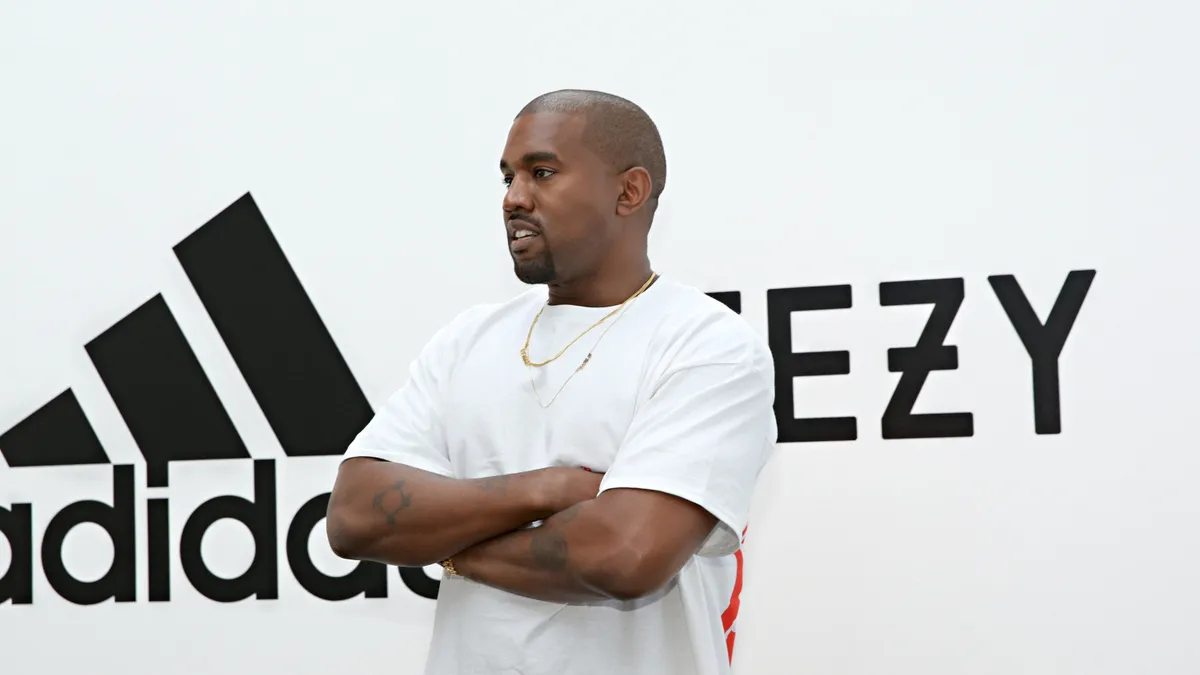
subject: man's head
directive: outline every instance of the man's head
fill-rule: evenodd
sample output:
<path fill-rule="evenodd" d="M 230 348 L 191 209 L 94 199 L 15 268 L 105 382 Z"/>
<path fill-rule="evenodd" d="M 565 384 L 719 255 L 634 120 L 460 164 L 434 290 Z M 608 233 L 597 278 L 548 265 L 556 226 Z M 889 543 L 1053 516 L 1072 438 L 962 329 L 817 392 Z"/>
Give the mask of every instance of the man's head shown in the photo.
<path fill-rule="evenodd" d="M 613 266 L 613 256 L 645 255 L 647 233 L 666 179 L 666 164 L 661 138 L 652 120 L 640 107 L 622 98 L 596 91 L 566 90 L 543 94 L 525 106 L 513 122 L 500 164 L 507 190 L 502 204 L 516 274 L 524 283 L 564 283 L 589 277 Z"/>

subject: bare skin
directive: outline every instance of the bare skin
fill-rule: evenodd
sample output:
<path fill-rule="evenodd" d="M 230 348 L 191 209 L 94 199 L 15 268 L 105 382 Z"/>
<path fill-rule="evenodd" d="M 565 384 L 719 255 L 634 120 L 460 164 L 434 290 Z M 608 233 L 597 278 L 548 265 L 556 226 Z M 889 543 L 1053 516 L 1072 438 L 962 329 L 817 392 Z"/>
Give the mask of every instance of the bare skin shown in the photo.
<path fill-rule="evenodd" d="M 403 566 L 422 566 L 439 562 L 475 544 L 548 517 L 596 495 L 602 476 L 582 469 L 558 467 L 478 479 L 452 479 L 399 464 L 366 458 L 351 458 L 341 465 L 327 509 L 327 533 L 334 552 L 342 557 Z"/>
<path fill-rule="evenodd" d="M 696 552 L 716 523 L 716 519 L 698 506 L 664 493 L 616 488 L 557 514 L 537 528 L 510 533 L 477 545 L 453 557 L 457 572 L 471 580 L 520 595 L 549 602 L 580 603 L 611 599 L 630 600 L 650 595 L 667 584 Z"/>
<path fill-rule="evenodd" d="M 586 120 L 583 116 L 553 113 L 539 113 L 515 120 L 499 167 L 508 188 L 502 204 L 510 242 L 516 229 L 531 229 L 537 235 L 511 252 L 517 277 L 548 285 L 550 303 L 589 306 L 612 306 L 624 301 L 650 277 L 651 268 L 647 252 L 649 217 L 644 212 L 652 188 L 647 171 L 637 166 L 618 175 L 582 143 Z"/>

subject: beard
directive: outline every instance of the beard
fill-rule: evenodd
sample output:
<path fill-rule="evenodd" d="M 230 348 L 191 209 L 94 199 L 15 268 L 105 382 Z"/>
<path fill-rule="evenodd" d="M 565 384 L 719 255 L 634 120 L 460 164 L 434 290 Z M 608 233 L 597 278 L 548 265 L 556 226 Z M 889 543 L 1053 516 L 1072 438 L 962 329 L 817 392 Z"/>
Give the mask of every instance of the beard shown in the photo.
<path fill-rule="evenodd" d="M 546 251 L 532 260 L 514 260 L 514 271 L 518 279 L 523 283 L 532 285 L 541 284 L 549 284 L 557 279 L 557 273 L 552 256 Z"/>

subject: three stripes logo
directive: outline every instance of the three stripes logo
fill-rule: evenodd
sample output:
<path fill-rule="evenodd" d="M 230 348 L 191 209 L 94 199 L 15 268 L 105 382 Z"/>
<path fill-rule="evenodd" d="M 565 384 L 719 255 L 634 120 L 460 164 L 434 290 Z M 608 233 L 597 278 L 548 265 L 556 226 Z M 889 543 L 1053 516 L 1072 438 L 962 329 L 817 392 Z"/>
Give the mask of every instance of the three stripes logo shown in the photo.
<path fill-rule="evenodd" d="M 247 193 L 174 247 L 176 256 L 288 458 L 339 454 L 372 416 L 372 409 L 251 195 Z M 162 295 L 157 294 L 85 345 L 85 351 L 145 459 L 147 488 L 166 488 L 171 463 L 196 460 L 252 458 Z M 275 461 L 253 460 L 254 499 L 225 495 L 206 500 L 185 519 L 178 545 L 179 562 L 189 583 L 204 596 L 219 602 L 278 599 L 278 547 Z M 132 465 L 112 466 L 112 504 L 87 499 L 70 504 L 53 516 L 42 538 L 40 556 L 45 578 L 58 595 L 78 605 L 137 601 L 134 470 Z M 12 471 L 71 465 L 112 464 L 72 389 L 66 390 L 0 435 L 0 451 Z M 330 576 L 317 569 L 307 551 L 310 533 L 324 517 L 329 493 L 310 498 L 291 518 L 285 542 L 288 565 L 300 586 L 316 597 L 332 600 L 387 597 L 387 569 L 382 563 L 362 562 L 345 576 Z M 0 507 L 0 530 L 11 547 L 11 561 L 0 581 L 0 603 L 33 603 L 33 504 L 15 503 Z M 237 519 L 252 533 L 256 548 L 249 568 L 237 578 L 225 579 L 212 573 L 201 554 L 201 543 L 210 526 L 221 519 Z M 148 599 L 154 603 L 171 600 L 168 497 L 147 498 L 145 529 Z M 69 532 L 84 522 L 104 528 L 112 541 L 113 559 L 108 571 L 96 581 L 81 581 L 66 570 L 62 546 Z M 399 573 L 407 587 L 424 598 L 436 598 L 439 583 L 420 568 L 400 568 Z"/>

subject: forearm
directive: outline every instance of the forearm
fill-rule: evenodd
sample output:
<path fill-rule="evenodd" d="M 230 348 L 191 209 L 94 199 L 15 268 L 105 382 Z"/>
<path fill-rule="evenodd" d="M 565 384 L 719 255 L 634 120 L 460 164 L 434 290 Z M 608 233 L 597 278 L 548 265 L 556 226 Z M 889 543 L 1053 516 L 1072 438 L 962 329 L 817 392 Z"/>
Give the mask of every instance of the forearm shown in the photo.
<path fill-rule="evenodd" d="M 515 594 L 550 602 L 583 603 L 609 599 L 624 599 L 642 594 L 632 588 L 629 572 L 635 559 L 630 549 L 622 544 L 613 526 L 600 514 L 595 500 L 574 506 L 548 519 L 539 527 L 512 532 L 473 546 L 452 558 L 457 572 L 468 579 Z"/>
<path fill-rule="evenodd" d="M 453 479 L 394 463 L 367 459 L 350 459 L 343 463 L 330 498 L 327 516 L 327 530 L 331 546 L 338 556 L 404 566 L 421 566 L 435 563 L 479 542 L 516 529 L 554 513 L 544 503 L 542 486 L 537 471 L 477 479 Z"/>

